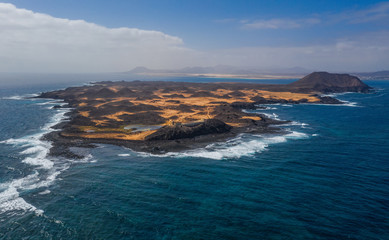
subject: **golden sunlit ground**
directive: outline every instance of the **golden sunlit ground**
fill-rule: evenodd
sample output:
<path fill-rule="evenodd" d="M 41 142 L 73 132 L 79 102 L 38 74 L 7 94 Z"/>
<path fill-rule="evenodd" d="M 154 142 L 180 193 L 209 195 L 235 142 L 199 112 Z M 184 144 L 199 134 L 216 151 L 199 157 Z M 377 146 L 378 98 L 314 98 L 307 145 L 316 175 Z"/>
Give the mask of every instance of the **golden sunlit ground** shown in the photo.
<path fill-rule="evenodd" d="M 63 133 L 63 135 L 70 136 L 76 136 L 86 138 L 96 138 L 130 140 L 142 140 L 147 136 L 155 132 L 158 126 L 181 124 L 186 124 L 194 122 L 200 122 L 206 119 L 221 118 L 225 123 L 235 127 L 241 127 L 251 123 L 253 121 L 261 121 L 261 117 L 254 114 L 245 113 L 232 108 L 230 104 L 235 103 L 256 103 L 255 97 L 259 97 L 269 100 L 274 100 L 299 101 L 304 100 L 311 103 L 320 101 L 321 100 L 311 94 L 302 93 L 282 92 L 245 88 L 236 90 L 220 87 L 216 89 L 209 90 L 198 87 L 189 86 L 184 90 L 168 90 L 165 88 L 158 89 L 145 93 L 136 88 L 126 89 L 127 87 L 113 85 L 104 88 L 105 92 L 99 92 L 84 96 L 88 89 L 83 89 L 79 92 L 78 103 L 78 114 L 83 117 L 88 119 L 91 124 L 85 125 L 76 122 L 75 126 L 80 132 Z M 129 91 L 128 96 L 117 96 L 114 94 L 120 94 L 121 90 L 125 90 Z M 111 94 L 112 96 L 104 97 L 104 94 Z M 147 121 L 147 125 L 142 123 Z M 132 129 L 131 126 L 137 126 Z"/>

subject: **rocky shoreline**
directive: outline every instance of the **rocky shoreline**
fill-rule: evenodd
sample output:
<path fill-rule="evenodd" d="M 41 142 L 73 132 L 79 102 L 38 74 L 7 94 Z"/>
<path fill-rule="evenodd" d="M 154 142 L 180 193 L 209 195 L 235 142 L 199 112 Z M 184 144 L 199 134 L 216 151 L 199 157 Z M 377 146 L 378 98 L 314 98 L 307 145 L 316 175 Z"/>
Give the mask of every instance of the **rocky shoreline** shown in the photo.
<path fill-rule="evenodd" d="M 50 150 L 50 156 L 60 156 L 68 158 L 84 158 L 85 156 L 78 153 L 73 148 L 93 148 L 97 146 L 94 144 L 108 144 L 126 147 L 137 152 L 146 152 L 154 154 L 163 154 L 169 152 L 178 152 L 202 148 L 212 143 L 224 141 L 235 137 L 241 133 L 268 134 L 284 133 L 281 129 L 274 126 L 266 125 L 251 129 L 239 129 L 235 128 L 227 132 L 221 133 L 212 133 L 201 135 L 195 137 L 167 140 L 137 141 L 109 139 L 90 139 L 74 137 L 65 137 L 61 135 L 61 131 L 52 131 L 44 136 L 44 140 L 52 142 L 52 147 Z M 291 121 L 279 121 L 279 124 L 287 123 Z"/>
<path fill-rule="evenodd" d="M 282 121 L 269 118 L 262 114 L 256 114 L 264 120 L 259 123 L 244 127 L 232 127 L 219 120 L 210 119 L 205 121 L 197 126 L 192 127 L 188 127 L 184 125 L 167 126 L 160 128 L 163 130 L 153 135 L 143 141 L 135 140 L 125 140 L 97 138 L 92 139 L 76 137 L 63 136 L 61 133 L 76 114 L 74 113 L 75 109 L 67 114 L 68 119 L 52 127 L 53 131 L 43 136 L 43 140 L 51 142 L 52 146 L 48 155 L 80 159 L 86 157 L 72 148 L 95 148 L 97 144 L 108 144 L 126 147 L 137 152 L 146 152 L 154 154 L 163 154 L 169 152 L 177 152 L 191 150 L 205 147 L 211 143 L 224 141 L 233 138 L 242 133 L 261 134 L 285 134 L 287 133 L 276 125 L 280 125 L 290 123 L 290 121 Z M 56 109 L 61 108 L 68 108 L 68 106 L 56 107 Z"/>
<path fill-rule="evenodd" d="M 52 108 L 62 108 L 67 107 L 72 109 L 67 115 L 68 119 L 53 127 L 55 130 L 45 135 L 43 139 L 53 143 L 49 155 L 71 158 L 80 158 L 85 157 L 76 150 L 80 148 L 91 148 L 98 144 L 110 144 L 127 147 L 135 151 L 157 154 L 184 151 L 204 147 L 211 143 L 223 141 L 234 137 L 242 133 L 265 134 L 283 133 L 282 129 L 276 126 L 290 122 L 274 120 L 262 115 L 244 112 L 245 109 L 258 109 L 264 104 L 296 104 L 305 103 L 328 104 L 343 104 L 339 100 L 326 96 L 321 96 L 321 93 L 338 92 L 347 91 L 366 92 L 371 88 L 349 75 L 333 75 L 326 73 L 320 74 L 314 73 L 312 78 L 308 76 L 291 84 L 275 85 L 240 83 L 188 83 L 166 82 L 98 82 L 91 86 L 75 87 L 62 90 L 43 93 L 37 98 L 46 98 L 61 99 L 67 102 L 66 106 L 56 106 Z M 336 81 L 331 82 L 331 75 Z"/>

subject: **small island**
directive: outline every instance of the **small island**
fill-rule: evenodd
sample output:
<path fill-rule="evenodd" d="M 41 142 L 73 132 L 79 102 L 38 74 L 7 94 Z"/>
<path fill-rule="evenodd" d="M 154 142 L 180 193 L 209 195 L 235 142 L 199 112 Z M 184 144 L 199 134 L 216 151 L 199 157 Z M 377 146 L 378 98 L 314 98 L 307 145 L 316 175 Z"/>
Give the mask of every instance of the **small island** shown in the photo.
<path fill-rule="evenodd" d="M 324 72 L 315 72 L 295 82 L 288 84 L 223 83 L 207 83 L 152 81 L 112 82 L 108 81 L 98 82 L 88 86 L 74 87 L 40 94 L 37 98 L 48 98 L 64 100 L 71 109 L 68 120 L 54 127 L 59 130 L 46 134 L 45 139 L 54 142 L 50 154 L 71 157 L 83 157 L 69 150 L 73 147 L 92 147 L 96 143 L 111 144 L 124 146 L 136 151 L 148 152 L 157 154 L 173 151 L 180 151 L 203 147 L 215 141 L 222 141 L 235 136 L 240 133 L 278 133 L 282 130 L 274 126 L 287 122 L 271 119 L 263 115 L 249 113 L 243 109 L 260 109 L 262 104 L 297 104 L 301 103 L 342 104 L 339 100 L 323 95 L 323 93 L 356 92 L 368 92 L 370 88 L 356 77 L 346 74 L 332 74 Z"/>

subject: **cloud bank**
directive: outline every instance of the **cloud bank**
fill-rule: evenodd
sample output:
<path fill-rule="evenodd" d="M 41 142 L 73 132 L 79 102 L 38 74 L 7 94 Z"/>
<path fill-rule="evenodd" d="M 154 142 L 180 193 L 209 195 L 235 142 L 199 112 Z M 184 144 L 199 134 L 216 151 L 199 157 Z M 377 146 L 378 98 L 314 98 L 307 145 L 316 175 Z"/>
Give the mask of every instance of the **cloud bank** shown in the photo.
<path fill-rule="evenodd" d="M 221 64 L 243 67 L 275 68 L 302 67 L 314 70 L 341 71 L 375 71 L 389 68 L 389 31 L 379 31 L 362 34 L 358 36 L 338 39 L 324 45 L 288 46 L 269 47 L 263 46 L 203 51 L 187 48 L 181 38 L 158 31 L 152 31 L 133 28 L 109 28 L 81 20 L 72 20 L 59 18 L 18 8 L 11 4 L 0 3 L 0 72 L 107 72 L 126 71 L 138 66 L 143 66 L 160 69 L 164 68 L 175 69 L 190 66 L 212 66 Z M 248 28 L 259 29 L 291 29 L 320 24 L 320 19 L 277 19 L 260 21 L 244 22 Z M 364 20 L 381 18 L 386 18 L 386 11 L 379 11 L 374 8 L 361 12 L 348 14 L 347 21 L 353 21 L 356 15 L 365 16 Z"/>
<path fill-rule="evenodd" d="M 222 64 L 228 64 L 238 66 L 259 66 L 263 69 L 294 67 L 298 66 L 317 71 L 348 72 L 356 72 L 384 70 L 389 68 L 389 31 L 383 31 L 381 32 L 373 32 L 357 38 L 350 38 L 338 39 L 335 43 L 326 45 L 317 45 L 297 47 L 257 47 L 243 48 L 220 50 L 213 53 L 215 63 Z"/>
<path fill-rule="evenodd" d="M 57 18 L 48 15 L 17 8 L 11 4 L 0 3 L 0 71 L 68 71 L 79 72 L 120 71 L 135 65 L 146 65 L 164 67 L 163 65 L 175 61 L 192 50 L 184 48 L 182 39 L 157 31 L 150 31 L 133 28 L 108 28 L 80 20 L 73 20 Z"/>

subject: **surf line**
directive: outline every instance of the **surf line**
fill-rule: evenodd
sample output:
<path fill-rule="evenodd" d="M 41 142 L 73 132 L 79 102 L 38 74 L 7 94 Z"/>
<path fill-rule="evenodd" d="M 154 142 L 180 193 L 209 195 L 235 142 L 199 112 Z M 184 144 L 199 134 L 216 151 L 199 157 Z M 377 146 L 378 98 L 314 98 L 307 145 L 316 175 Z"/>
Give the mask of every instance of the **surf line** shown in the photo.
<path fill-rule="evenodd" d="M 42 127 L 38 133 L 18 138 L 13 138 L 6 140 L 0 142 L 0 144 L 14 145 L 15 149 L 20 149 L 20 155 L 26 156 L 22 161 L 22 163 L 32 166 L 32 173 L 24 177 L 8 181 L 0 184 L 0 214 L 6 213 L 11 215 L 29 212 L 35 212 L 36 215 L 42 215 L 44 211 L 25 201 L 25 200 L 22 196 L 25 191 L 37 190 L 43 192 L 48 192 L 47 188 L 54 183 L 57 178 L 57 176 L 68 168 L 70 164 L 65 161 L 57 161 L 53 158 L 48 157 L 49 151 L 51 147 L 51 143 L 43 140 L 42 137 L 46 134 L 54 131 L 53 127 L 66 119 L 66 113 L 72 109 L 66 108 L 62 108 L 60 109 L 56 109 L 56 113 L 50 118 L 49 122 Z M 58 102 L 53 102 L 50 104 L 60 104 Z M 12 100 L 20 100 L 15 98 Z M 27 98 L 19 98 L 24 100 Z"/>

